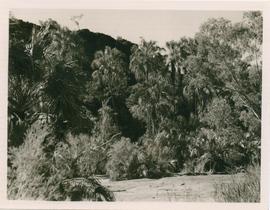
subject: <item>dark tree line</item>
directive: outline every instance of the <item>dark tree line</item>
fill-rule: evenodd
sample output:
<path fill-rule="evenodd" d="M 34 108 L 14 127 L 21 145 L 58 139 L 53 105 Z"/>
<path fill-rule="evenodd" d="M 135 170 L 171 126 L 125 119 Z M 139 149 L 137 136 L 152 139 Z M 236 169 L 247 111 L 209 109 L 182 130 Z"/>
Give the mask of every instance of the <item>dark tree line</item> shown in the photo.
<path fill-rule="evenodd" d="M 262 16 L 260 12 L 246 12 L 241 22 L 234 24 L 223 18 L 209 20 L 203 24 L 194 38 L 182 38 L 177 41 L 167 42 L 166 49 L 159 47 L 156 42 L 143 40 L 137 45 L 120 38 L 116 40 L 106 35 L 91 32 L 87 30 L 71 31 L 50 20 L 43 22 L 39 26 L 12 18 L 10 20 L 8 124 L 8 164 L 9 168 L 8 179 L 8 193 L 10 198 L 25 198 L 55 200 L 65 200 L 68 195 L 60 189 L 59 185 L 63 180 L 81 177 L 88 179 L 94 174 L 107 174 L 113 179 L 127 179 L 143 177 L 157 178 L 170 175 L 175 172 L 190 173 L 236 172 L 252 164 L 260 164 L 262 52 Z"/>

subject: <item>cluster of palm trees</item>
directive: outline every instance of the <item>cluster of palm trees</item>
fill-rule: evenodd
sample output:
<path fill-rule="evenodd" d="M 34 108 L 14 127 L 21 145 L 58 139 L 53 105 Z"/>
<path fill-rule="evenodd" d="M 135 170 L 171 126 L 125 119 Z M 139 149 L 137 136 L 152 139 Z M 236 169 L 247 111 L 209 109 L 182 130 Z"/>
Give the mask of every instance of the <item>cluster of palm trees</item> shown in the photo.
<path fill-rule="evenodd" d="M 21 22 L 13 17 L 10 22 L 9 87 L 8 125 L 9 154 L 9 166 L 15 180 L 19 173 L 18 168 L 14 168 L 14 155 L 17 159 L 25 156 L 15 155 L 29 152 L 30 148 L 25 147 L 29 132 L 36 123 L 42 121 L 49 131 L 48 136 L 39 143 L 49 163 L 52 159 L 62 143 L 72 146 L 67 137 L 72 134 L 75 138 L 83 134 L 89 137 L 85 145 L 93 145 L 97 148 L 103 148 L 95 163 L 98 169 L 88 173 L 100 172 L 105 173 L 104 169 L 111 146 L 115 143 L 115 134 L 120 140 L 122 136 L 127 137 L 146 154 L 148 171 L 155 167 L 169 169 L 163 163 L 173 159 L 177 160 L 177 171 L 184 171 L 193 173 L 207 171 L 220 172 L 246 166 L 252 163 L 260 161 L 261 75 L 262 15 L 258 12 L 247 12 L 241 23 L 234 24 L 224 19 L 211 19 L 202 25 L 200 30 L 194 38 L 182 38 L 178 41 L 171 41 L 166 44 L 166 49 L 160 48 L 156 42 L 143 40 L 137 45 L 133 45 L 130 56 L 115 48 L 106 47 L 101 51 L 97 51 L 89 67 L 89 59 L 86 55 L 82 40 L 78 33 L 61 27 L 54 20 L 49 20 L 38 26 L 27 27 L 22 31 L 18 29 Z M 77 161 L 76 156 L 70 155 L 71 159 L 76 159 L 75 164 L 84 164 Z M 130 128 L 134 125 L 135 135 L 131 135 Z M 48 184 L 48 177 L 42 181 Z M 42 170 L 36 173 L 46 173 Z M 61 177 L 64 179 L 73 177 Z"/>

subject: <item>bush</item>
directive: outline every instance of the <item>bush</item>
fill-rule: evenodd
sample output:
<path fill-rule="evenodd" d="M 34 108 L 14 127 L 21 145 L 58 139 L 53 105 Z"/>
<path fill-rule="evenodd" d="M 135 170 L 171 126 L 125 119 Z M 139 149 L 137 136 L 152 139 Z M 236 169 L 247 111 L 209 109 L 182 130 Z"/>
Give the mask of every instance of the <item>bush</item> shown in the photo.
<path fill-rule="evenodd" d="M 260 202 L 260 167 L 261 166 L 257 165 L 248 168 L 246 174 L 244 175 L 245 176 L 240 178 L 235 176 L 232 176 L 232 182 L 230 183 L 226 183 L 216 184 L 215 187 L 215 196 L 217 201 L 228 202 Z"/>
<path fill-rule="evenodd" d="M 173 170 L 171 164 L 170 166 L 170 161 L 173 159 L 174 155 L 174 148 L 172 148 L 169 144 L 168 145 L 169 141 L 167 138 L 166 132 L 161 132 L 156 135 L 154 139 L 149 138 L 145 138 L 143 142 L 144 156 L 144 162 L 146 167 L 147 173 L 147 177 L 152 178 L 160 178 L 164 176 L 169 176 Z"/>
<path fill-rule="evenodd" d="M 106 167 L 107 173 L 112 180 L 132 179 L 141 177 L 142 173 L 141 169 L 142 163 L 143 158 L 141 153 L 136 145 L 130 142 L 130 139 L 122 137 L 121 140 L 112 145 L 112 147 L 109 151 L 109 157 L 110 157 L 106 165 Z"/>
<path fill-rule="evenodd" d="M 57 173 L 66 173 L 62 176 L 68 178 L 76 177 L 80 176 L 81 177 L 88 177 L 94 174 L 96 170 L 99 160 L 101 159 L 100 154 L 103 154 L 100 149 L 97 149 L 98 145 L 95 141 L 95 138 L 91 137 L 87 135 L 82 135 L 75 136 L 68 134 L 65 142 L 59 142 L 56 147 L 54 154 L 54 163 L 55 169 Z"/>
<path fill-rule="evenodd" d="M 51 166 L 49 162 L 46 158 L 43 150 L 41 145 L 49 131 L 47 126 L 44 126 L 40 123 L 36 123 L 27 131 L 25 141 L 19 148 L 10 150 L 10 155 L 11 167 L 9 167 L 8 180 L 8 199 L 45 199 L 45 195 L 48 187 L 44 183 L 48 172 Z"/>
<path fill-rule="evenodd" d="M 96 166 L 93 164 L 96 149 L 91 146 L 91 138 L 85 135 L 73 136 L 70 134 L 67 135 L 64 142 L 60 142 L 55 139 L 46 125 L 42 125 L 38 122 L 37 122 L 31 126 L 31 127 L 26 134 L 26 137 L 23 144 L 18 148 L 10 150 L 10 158 L 11 165 L 8 169 L 8 199 L 20 199 L 63 200 L 70 199 L 83 200 L 81 199 L 93 200 L 97 199 L 96 194 L 101 194 L 105 200 L 113 200 L 113 195 L 95 179 L 92 176 Z M 75 183 L 74 187 L 63 187 L 67 181 L 65 180 L 71 180 L 67 183 Z M 78 179 L 82 180 L 78 185 L 77 181 Z"/>
<path fill-rule="evenodd" d="M 189 157 L 185 163 L 187 169 L 184 170 L 196 173 L 230 173 L 235 170 L 242 167 L 247 167 L 251 162 L 248 157 L 249 153 L 244 151 L 248 148 L 242 142 L 246 141 L 243 136 L 241 132 L 235 128 L 229 127 L 227 128 L 221 128 L 217 130 L 206 128 L 202 128 L 197 132 L 196 136 L 192 136 L 188 138 L 189 143 L 188 147 Z M 187 162 L 193 162 L 191 164 Z"/>

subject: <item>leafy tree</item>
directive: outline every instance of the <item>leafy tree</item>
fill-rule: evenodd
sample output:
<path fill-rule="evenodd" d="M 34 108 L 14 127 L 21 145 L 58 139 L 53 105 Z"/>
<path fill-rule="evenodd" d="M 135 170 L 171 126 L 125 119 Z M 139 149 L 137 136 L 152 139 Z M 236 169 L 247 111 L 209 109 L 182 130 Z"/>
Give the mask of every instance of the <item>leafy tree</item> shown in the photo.
<path fill-rule="evenodd" d="M 260 94 L 259 96 L 260 88 L 256 89 L 252 88 L 254 83 L 252 80 L 259 80 L 260 76 L 256 78 L 250 78 L 248 75 L 251 70 L 250 65 L 243 57 L 246 53 L 239 48 L 237 48 L 231 37 L 235 36 L 235 32 L 234 28 L 230 22 L 223 19 L 218 20 L 211 20 L 203 25 L 202 24 L 201 32 L 196 36 L 199 43 L 199 54 L 196 59 L 195 63 L 201 63 L 202 68 L 200 71 L 204 76 L 211 77 L 211 86 L 216 89 L 223 92 L 227 91 L 234 96 L 235 103 L 240 103 L 252 112 L 257 119 L 260 120 Z M 254 90 L 256 90 L 256 94 L 254 96 Z"/>
<path fill-rule="evenodd" d="M 206 159 L 219 160 L 219 166 L 228 167 L 247 164 L 255 160 L 258 161 L 259 148 L 260 142 L 260 102 L 261 104 L 260 76 L 251 78 L 252 66 L 257 64 L 246 57 L 248 54 L 243 44 L 247 39 L 251 44 L 253 37 L 246 34 L 252 27 L 246 27 L 245 20 L 243 23 L 234 25 L 231 22 L 224 19 L 211 19 L 201 26 L 201 30 L 195 37 L 198 43 L 198 50 L 196 55 L 189 57 L 187 70 L 191 78 L 187 89 L 188 93 L 196 90 L 201 102 L 197 104 L 201 107 L 198 111 L 197 115 L 201 123 L 199 127 L 203 127 L 204 132 L 198 130 L 199 137 L 203 133 L 201 138 L 205 138 L 212 142 L 216 142 L 212 148 L 207 148 L 204 150 L 202 146 L 197 147 L 202 153 L 197 156 Z M 256 58 L 256 50 L 251 51 L 249 49 L 250 57 Z M 254 125 L 250 127 L 246 124 L 245 118 L 250 122 Z M 248 17 L 261 16 L 257 13 L 252 15 L 245 15 Z M 223 145 L 223 149 L 218 150 L 218 145 Z M 260 46 L 257 36 L 257 48 Z M 211 145 L 208 141 L 203 145 Z M 218 151 L 214 157 L 212 152 Z M 240 41 L 240 36 L 245 36 Z M 261 68 L 256 69 L 261 73 Z M 215 169 L 218 170 L 225 170 L 223 168 Z M 195 153 L 191 147 L 191 153 Z M 258 130 L 256 132 L 251 127 Z M 252 134 L 247 130 L 252 130 Z M 194 137 L 192 141 L 196 141 Z"/>

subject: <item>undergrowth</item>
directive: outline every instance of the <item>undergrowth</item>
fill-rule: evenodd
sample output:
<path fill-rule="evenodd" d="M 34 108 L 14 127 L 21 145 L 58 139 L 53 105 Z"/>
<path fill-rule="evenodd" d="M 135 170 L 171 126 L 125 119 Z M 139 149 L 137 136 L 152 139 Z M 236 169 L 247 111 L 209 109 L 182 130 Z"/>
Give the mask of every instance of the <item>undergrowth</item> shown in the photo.
<path fill-rule="evenodd" d="M 254 166 L 250 166 L 242 177 L 232 175 L 232 181 L 229 183 L 216 183 L 215 186 L 215 197 L 216 201 L 225 202 L 260 202 L 260 168 L 259 164 Z"/>

